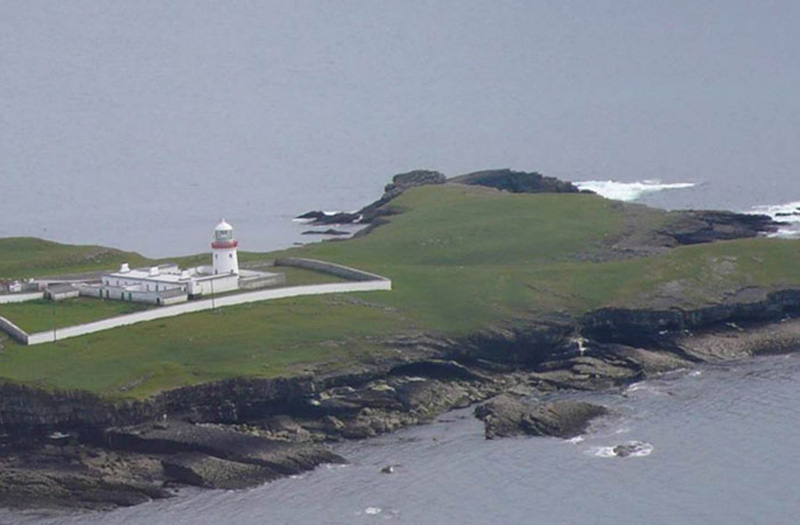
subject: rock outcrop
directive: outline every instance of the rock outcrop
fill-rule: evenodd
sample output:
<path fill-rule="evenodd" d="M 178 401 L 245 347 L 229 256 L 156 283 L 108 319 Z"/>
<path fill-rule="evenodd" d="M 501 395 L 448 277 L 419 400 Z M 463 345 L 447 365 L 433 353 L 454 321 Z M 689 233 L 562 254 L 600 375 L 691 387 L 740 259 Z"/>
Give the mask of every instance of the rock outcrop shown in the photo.
<path fill-rule="evenodd" d="M 520 172 L 507 169 L 494 169 L 474 172 L 449 179 L 449 182 L 490 187 L 514 193 L 578 193 L 583 191 L 571 183 L 552 177 L 548 177 L 535 172 Z M 583 193 L 592 193 L 586 189 Z"/>
<path fill-rule="evenodd" d="M 571 438 L 584 432 L 592 419 L 606 414 L 608 410 L 601 406 L 579 401 L 560 400 L 531 407 L 519 400 L 507 395 L 500 395 L 475 408 L 475 415 L 484 422 L 486 439 L 493 439 L 523 434 L 535 436 L 548 436 L 564 438 Z"/>
<path fill-rule="evenodd" d="M 745 214 L 726 211 L 704 211 L 686 210 L 670 212 L 670 217 L 663 228 L 659 229 L 657 233 L 667 238 L 674 240 L 674 245 L 687 245 L 754 237 L 765 232 L 773 232 L 777 230 L 778 224 L 771 217 L 764 215 Z"/>
<path fill-rule="evenodd" d="M 321 211 L 309 211 L 295 218 L 302 219 L 311 219 L 313 225 L 351 224 L 356 223 L 373 223 L 381 216 L 391 214 L 391 210 L 384 208 L 384 206 L 410 188 L 427 185 L 442 184 L 447 181 L 446 177 L 437 171 L 427 170 L 415 170 L 405 173 L 394 175 L 391 182 L 385 186 L 383 195 L 377 200 L 355 213 L 342 212 L 333 214 L 327 214 Z"/>
<path fill-rule="evenodd" d="M 132 506 L 152 500 L 169 497 L 171 494 L 157 485 L 92 475 L 73 470 L 33 469 L 27 468 L 0 468 L 0 506 L 24 508 L 35 507 L 63 507 L 93 509 L 108 509 L 119 506 Z"/>

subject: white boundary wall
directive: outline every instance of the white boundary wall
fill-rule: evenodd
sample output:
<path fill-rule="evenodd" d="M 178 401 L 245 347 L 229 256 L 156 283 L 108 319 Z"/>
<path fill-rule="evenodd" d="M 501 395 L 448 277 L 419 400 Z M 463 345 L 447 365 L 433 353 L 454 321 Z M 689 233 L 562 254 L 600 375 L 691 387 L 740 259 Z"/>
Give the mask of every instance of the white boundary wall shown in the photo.
<path fill-rule="evenodd" d="M 27 293 L 7 294 L 0 295 L 0 304 L 6 304 L 23 302 L 40 299 L 44 299 L 44 292 L 35 292 L 31 293 Z"/>
<path fill-rule="evenodd" d="M 20 342 L 24 344 L 28 344 L 29 334 L 20 328 L 15 324 L 9 320 L 4 317 L 0 316 L 0 328 L 8 333 L 11 337 Z"/>
<path fill-rule="evenodd" d="M 225 296 L 212 299 L 207 299 L 149 310 L 89 323 L 36 333 L 28 335 L 27 345 L 41 344 L 102 331 L 118 327 L 195 312 L 210 310 L 214 308 L 277 299 L 313 295 L 354 292 L 377 291 L 388 291 L 392 289 L 391 280 L 378 276 L 379 280 L 309 285 L 257 291 Z"/>
<path fill-rule="evenodd" d="M 361 281 L 386 280 L 386 278 L 380 275 L 334 263 L 313 259 L 289 257 L 275 260 L 275 266 L 292 266 L 311 270 L 326 273 L 350 280 Z"/>

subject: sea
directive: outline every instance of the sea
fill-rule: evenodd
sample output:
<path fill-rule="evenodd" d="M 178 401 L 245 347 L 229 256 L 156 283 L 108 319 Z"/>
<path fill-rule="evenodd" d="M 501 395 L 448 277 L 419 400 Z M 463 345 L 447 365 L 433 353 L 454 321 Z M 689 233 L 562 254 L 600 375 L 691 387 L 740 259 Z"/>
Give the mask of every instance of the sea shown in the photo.
<path fill-rule="evenodd" d="M 796 524 L 800 508 L 797 492 L 800 464 L 796 439 L 800 409 L 797 400 L 800 377 L 800 354 L 788 354 L 679 371 L 613 391 L 578 396 L 608 406 L 613 414 L 596 422 L 585 435 L 569 440 L 529 437 L 485 440 L 481 423 L 466 409 L 446 413 L 434 422 L 370 440 L 340 444 L 333 448 L 350 460 L 349 464 L 323 466 L 311 472 L 244 491 L 183 489 L 177 497 L 107 512 L 69 513 L 0 511 L 0 523 L 65 525 L 92 524 L 202 525 L 323 524 L 580 524 L 584 523 L 643 524 Z M 623 444 L 636 445 L 637 453 L 624 458 L 614 455 L 613 447 Z M 394 466 L 391 475 L 380 472 L 385 466 Z"/>
<path fill-rule="evenodd" d="M 354 211 L 377 198 L 394 173 L 430 168 L 452 176 L 483 169 L 505 167 L 559 177 L 610 198 L 670 209 L 718 209 L 768 214 L 784 222 L 776 237 L 800 237 L 800 70 L 796 65 L 800 3 L 788 1 L 757 3 L 724 0 L 657 2 L 502 1 L 310 2 L 281 1 L 125 2 L 8 0 L 0 5 L 0 237 L 34 236 L 58 242 L 109 246 L 160 259 L 208 251 L 214 225 L 223 217 L 234 225 L 242 251 L 269 251 L 320 240 L 295 216 L 308 210 Z M 488 441 L 469 409 L 447 413 L 432 423 L 369 440 L 333 445 L 349 462 L 241 491 L 182 489 L 176 498 L 108 512 L 0 511 L 0 524 L 562 524 L 794 524 L 800 522 L 800 451 L 800 355 L 757 358 L 678 371 L 613 391 L 574 395 L 609 406 L 613 410 L 577 439 L 519 438 Z M 634 443 L 638 452 L 623 458 L 612 454 L 614 446 Z"/>

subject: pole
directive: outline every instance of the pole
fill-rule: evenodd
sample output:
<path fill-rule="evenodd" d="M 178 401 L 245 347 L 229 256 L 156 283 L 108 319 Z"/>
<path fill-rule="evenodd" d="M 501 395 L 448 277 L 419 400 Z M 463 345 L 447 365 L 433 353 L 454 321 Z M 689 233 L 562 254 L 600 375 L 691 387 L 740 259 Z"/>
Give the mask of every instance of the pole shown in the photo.
<path fill-rule="evenodd" d="M 215 306 L 215 299 L 214 284 L 213 277 L 210 281 L 211 287 L 211 297 L 212 309 L 212 313 L 216 313 Z"/>
<path fill-rule="evenodd" d="M 51 293 L 50 299 L 52 303 L 52 307 L 53 329 L 53 342 L 55 343 L 57 339 L 57 332 L 56 309 L 56 302 Z"/>

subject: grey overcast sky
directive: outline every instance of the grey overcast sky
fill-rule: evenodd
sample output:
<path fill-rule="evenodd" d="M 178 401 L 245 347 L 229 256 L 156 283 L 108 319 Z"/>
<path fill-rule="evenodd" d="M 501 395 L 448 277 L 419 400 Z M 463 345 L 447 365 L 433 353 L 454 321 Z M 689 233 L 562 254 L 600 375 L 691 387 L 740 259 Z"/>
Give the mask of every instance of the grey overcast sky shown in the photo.
<path fill-rule="evenodd" d="M 209 205 L 214 194 L 222 212 L 244 195 L 287 214 L 324 206 L 356 207 L 375 197 L 391 174 L 424 166 L 453 175 L 490 166 L 534 170 L 574 180 L 605 178 L 730 183 L 760 177 L 764 200 L 782 195 L 800 163 L 800 2 L 763 0 L 575 1 L 566 0 L 310 1 L 206 1 L 0 0 L 0 189 L 5 208 L 20 213 L 33 194 L 43 207 L 73 206 L 89 215 L 102 202 L 114 201 L 125 213 L 149 213 L 171 200 L 141 196 L 170 194 L 174 200 Z M 293 195 L 277 202 L 269 192 Z M 800 199 L 797 184 L 786 198 Z M 745 198 L 731 205 L 753 204 Z"/>

